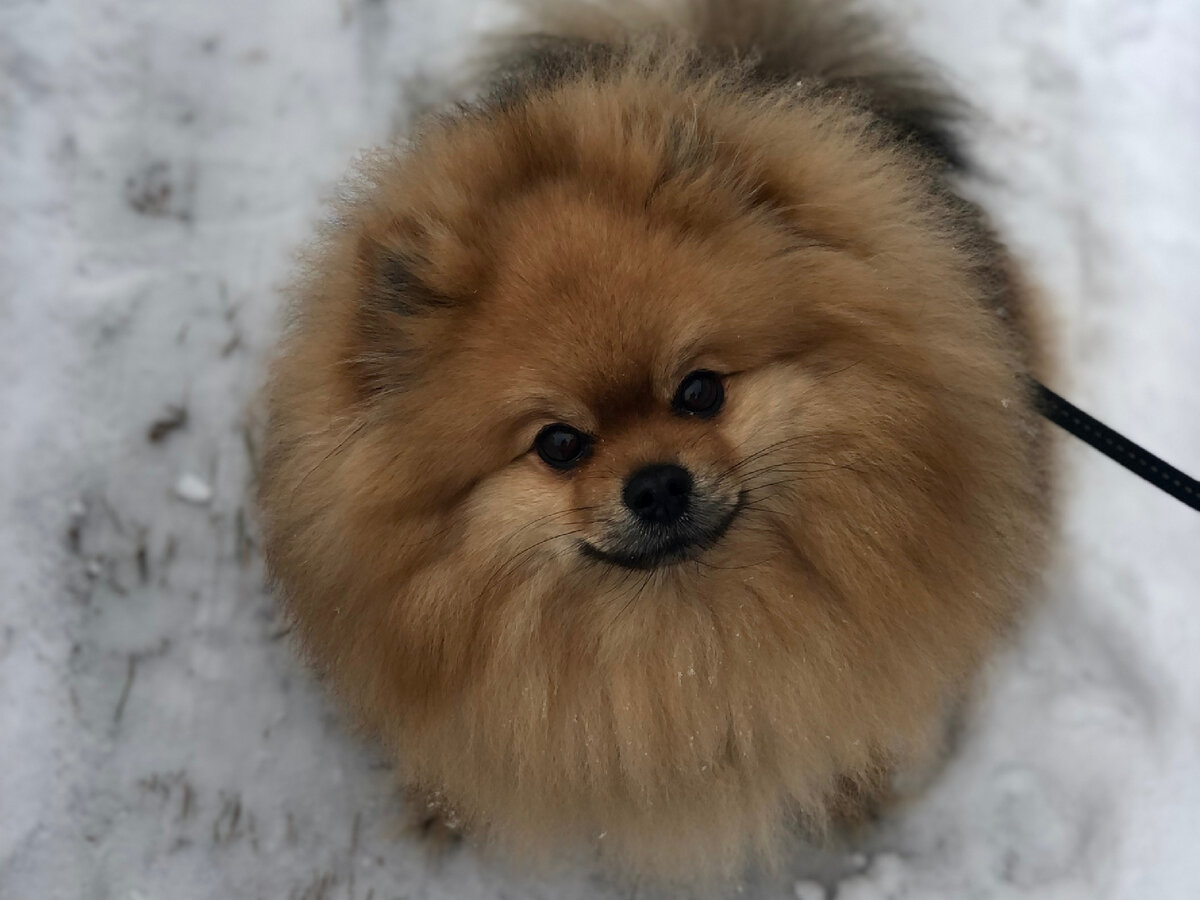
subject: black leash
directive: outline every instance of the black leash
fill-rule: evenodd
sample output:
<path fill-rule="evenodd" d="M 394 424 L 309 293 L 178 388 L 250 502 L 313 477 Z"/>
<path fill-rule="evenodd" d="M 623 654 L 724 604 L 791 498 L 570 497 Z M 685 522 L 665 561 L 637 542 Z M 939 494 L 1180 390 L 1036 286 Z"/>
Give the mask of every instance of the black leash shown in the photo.
<path fill-rule="evenodd" d="M 1046 418 L 1166 493 L 1194 509 L 1200 511 L 1200 482 L 1170 465 L 1078 408 L 1037 381 L 1033 381 L 1038 408 Z"/>

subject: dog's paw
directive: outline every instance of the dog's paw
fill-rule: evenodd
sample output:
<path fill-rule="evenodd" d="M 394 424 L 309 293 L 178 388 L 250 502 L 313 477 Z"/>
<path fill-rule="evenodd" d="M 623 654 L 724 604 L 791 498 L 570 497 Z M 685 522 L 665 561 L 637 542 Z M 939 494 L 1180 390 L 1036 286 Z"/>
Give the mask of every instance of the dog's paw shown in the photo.
<path fill-rule="evenodd" d="M 408 821 L 405 833 L 422 843 L 434 858 L 440 859 L 460 846 L 465 838 L 462 822 L 451 807 L 437 794 L 410 792 L 408 796 Z"/>

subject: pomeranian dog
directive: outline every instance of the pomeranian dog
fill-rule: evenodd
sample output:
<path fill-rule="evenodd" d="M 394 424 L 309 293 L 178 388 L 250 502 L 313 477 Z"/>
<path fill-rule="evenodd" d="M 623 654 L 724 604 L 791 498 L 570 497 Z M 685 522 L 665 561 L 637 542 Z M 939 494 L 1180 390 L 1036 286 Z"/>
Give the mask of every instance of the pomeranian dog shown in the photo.
<path fill-rule="evenodd" d="M 618 872 L 670 881 L 722 878 L 779 858 L 797 834 L 812 841 L 873 816 L 908 778 L 936 764 L 948 724 L 983 661 L 1025 606 L 1044 560 L 1051 480 L 1045 432 L 1026 379 L 1040 367 L 1040 338 L 1025 288 L 979 209 L 955 192 L 963 163 L 951 135 L 956 104 L 866 15 L 820 0 L 666 0 L 665 7 L 547 2 L 531 35 L 508 42 L 475 100 L 427 120 L 409 143 L 375 153 L 311 252 L 296 285 L 293 318 L 273 370 L 261 506 L 269 565 L 307 654 L 358 718 L 388 746 L 406 783 L 479 837 L 530 856 L 594 850 Z"/>

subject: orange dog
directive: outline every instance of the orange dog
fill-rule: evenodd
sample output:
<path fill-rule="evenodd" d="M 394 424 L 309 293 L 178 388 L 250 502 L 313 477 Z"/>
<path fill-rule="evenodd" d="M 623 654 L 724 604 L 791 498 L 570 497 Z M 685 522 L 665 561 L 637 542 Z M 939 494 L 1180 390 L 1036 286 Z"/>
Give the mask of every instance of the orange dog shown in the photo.
<path fill-rule="evenodd" d="M 1050 481 L 1045 434 L 1023 380 L 1040 355 L 1026 297 L 979 210 L 954 193 L 949 177 L 959 160 L 946 130 L 947 102 L 871 22 L 815 0 L 698 0 L 665 13 L 553 3 L 539 33 L 508 48 L 482 100 L 428 123 L 408 149 L 380 151 L 314 251 L 296 289 L 294 321 L 273 371 L 269 441 L 262 501 L 269 561 L 304 646 L 342 698 L 390 748 L 410 785 L 443 801 L 468 830 L 524 853 L 593 846 L 621 871 L 671 880 L 718 878 L 776 858 L 797 831 L 810 837 L 869 815 L 891 795 L 892 778 L 936 761 L 947 722 L 983 658 L 1025 604 L 1043 561 Z"/>

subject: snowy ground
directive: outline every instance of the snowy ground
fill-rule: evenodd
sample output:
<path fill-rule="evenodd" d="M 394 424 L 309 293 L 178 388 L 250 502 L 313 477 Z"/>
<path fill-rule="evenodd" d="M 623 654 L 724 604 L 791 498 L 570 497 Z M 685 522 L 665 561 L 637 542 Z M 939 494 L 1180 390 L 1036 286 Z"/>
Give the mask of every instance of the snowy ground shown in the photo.
<path fill-rule="evenodd" d="M 247 411 L 278 321 L 276 290 L 298 245 L 357 148 L 382 140 L 414 106 L 431 99 L 486 10 L 473 0 L 0 0 L 0 898 L 384 900 L 615 897 L 586 873 L 533 882 L 464 853 L 437 867 L 395 832 L 397 801 L 381 759 L 353 737 L 290 651 L 263 587 L 248 511 Z M 1200 518 L 1085 449 L 1069 445 L 1066 538 L 1046 609 L 1020 645 L 998 662 L 962 753 L 932 792 L 818 886 L 799 861 L 794 879 L 746 888 L 742 896 L 896 900 L 903 898 L 1200 898 Z M 1200 8 L 1194 0 L 895 0 L 892 11 L 984 110 L 974 145 L 994 177 L 980 186 L 1014 245 L 1031 261 L 1061 319 L 1066 366 L 1060 382 L 1078 401 L 1186 468 L 1200 469 Z"/>

